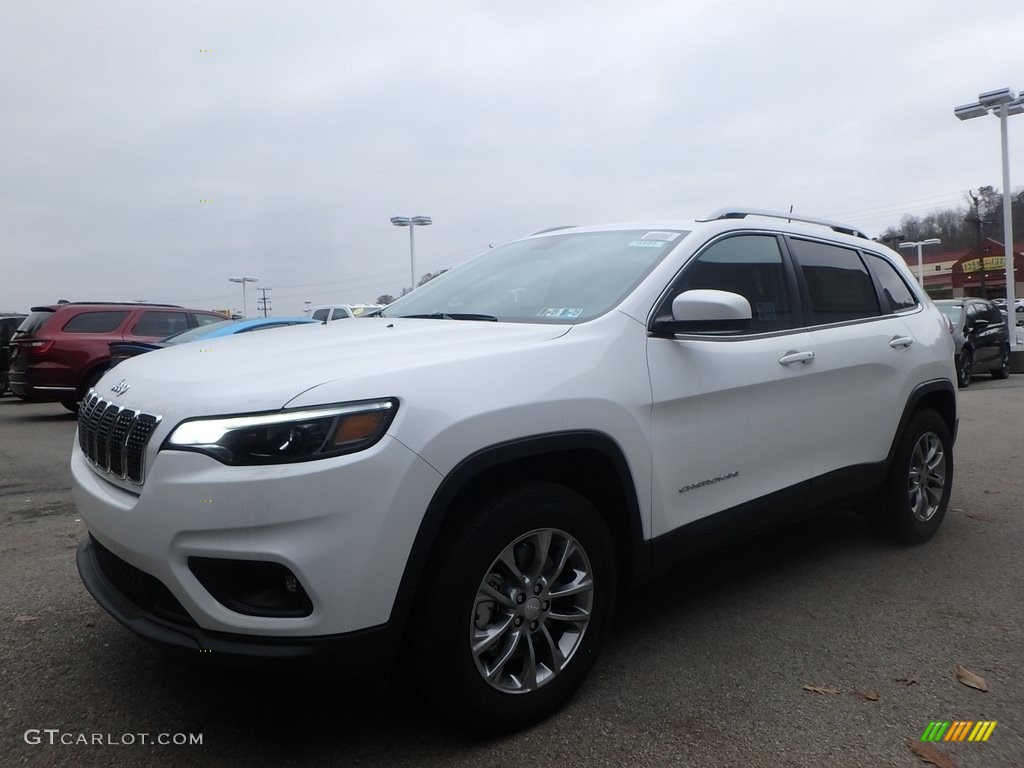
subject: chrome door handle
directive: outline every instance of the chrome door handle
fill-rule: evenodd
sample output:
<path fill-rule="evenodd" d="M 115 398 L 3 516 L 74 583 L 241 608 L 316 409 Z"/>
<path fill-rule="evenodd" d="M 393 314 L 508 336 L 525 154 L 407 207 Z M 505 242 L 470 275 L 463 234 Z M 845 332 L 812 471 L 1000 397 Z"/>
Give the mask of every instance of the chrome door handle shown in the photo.
<path fill-rule="evenodd" d="M 889 345 L 894 349 L 899 347 L 908 348 L 914 343 L 914 339 L 910 337 L 895 336 L 890 340 Z"/>
<path fill-rule="evenodd" d="M 778 362 L 782 365 L 788 366 L 797 363 L 804 363 L 812 361 L 815 356 L 813 351 L 794 351 L 792 350 L 787 352 L 784 356 L 780 358 Z"/>

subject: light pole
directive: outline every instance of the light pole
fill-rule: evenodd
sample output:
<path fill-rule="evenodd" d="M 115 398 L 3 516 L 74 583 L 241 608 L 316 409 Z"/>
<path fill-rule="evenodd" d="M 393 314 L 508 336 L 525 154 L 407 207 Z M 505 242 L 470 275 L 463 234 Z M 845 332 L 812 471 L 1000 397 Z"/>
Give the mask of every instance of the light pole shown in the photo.
<path fill-rule="evenodd" d="M 924 290 L 924 283 L 922 247 L 928 245 L 937 245 L 942 243 L 941 239 L 937 238 L 932 238 L 921 241 L 913 242 L 903 242 L 899 244 L 899 248 L 904 249 L 912 248 L 916 247 L 917 251 L 918 269 L 918 279 L 921 289 Z"/>
<path fill-rule="evenodd" d="M 247 317 L 246 288 L 246 283 L 251 282 L 258 282 L 258 278 L 247 276 L 241 277 L 230 277 L 228 278 L 230 282 L 241 283 L 243 296 L 243 317 Z"/>
<path fill-rule="evenodd" d="M 1007 120 L 1009 116 L 1024 112 L 1024 94 L 1017 95 L 1009 87 L 980 94 L 977 102 L 954 108 L 954 115 L 961 120 L 968 120 L 991 113 L 998 116 L 1000 120 L 1002 160 L 1004 243 L 1007 306 L 1010 319 L 1010 348 L 1016 352 L 1022 349 L 1016 342 L 1016 334 L 1012 320 L 1015 303 L 1015 295 L 1011 195 L 1009 171 Z"/>
<path fill-rule="evenodd" d="M 414 231 L 416 226 L 426 226 L 432 224 L 431 217 L 419 215 L 411 217 L 391 217 L 390 222 L 394 225 L 400 227 L 409 227 L 410 243 L 411 277 L 411 290 L 416 289 L 415 266 Z"/>

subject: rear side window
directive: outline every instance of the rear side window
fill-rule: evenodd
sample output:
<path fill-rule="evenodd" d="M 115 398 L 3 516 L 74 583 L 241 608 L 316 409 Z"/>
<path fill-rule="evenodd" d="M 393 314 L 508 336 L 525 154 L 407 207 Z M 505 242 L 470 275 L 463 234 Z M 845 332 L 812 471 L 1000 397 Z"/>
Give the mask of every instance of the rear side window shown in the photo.
<path fill-rule="evenodd" d="M 201 327 L 226 320 L 222 315 L 213 315 L 197 313 L 195 315 L 196 322 L 198 327 Z"/>
<path fill-rule="evenodd" d="M 312 319 L 319 321 L 323 321 L 328 319 L 330 309 L 318 309 L 312 314 Z"/>
<path fill-rule="evenodd" d="M 33 310 L 20 324 L 17 328 L 17 332 L 25 334 L 31 334 L 37 330 L 53 316 L 53 310 L 45 309 L 47 310 Z"/>
<path fill-rule="evenodd" d="M 893 312 L 897 312 L 917 307 L 917 301 L 912 292 L 894 266 L 885 259 L 870 253 L 868 257 L 880 284 L 881 292 L 886 298 Z"/>
<path fill-rule="evenodd" d="M 135 325 L 132 332 L 136 335 L 163 338 L 183 331 L 188 329 L 187 315 L 183 312 L 159 311 L 146 311 Z"/>
<path fill-rule="evenodd" d="M 80 313 L 71 318 L 63 327 L 64 333 L 110 333 L 119 327 L 128 315 L 128 311 L 94 311 Z"/>
<path fill-rule="evenodd" d="M 881 313 L 873 282 L 857 251 L 824 243 L 791 239 L 790 246 L 799 263 L 809 294 L 809 319 L 811 325 L 821 325 L 876 316 Z"/>
<path fill-rule="evenodd" d="M 750 304 L 752 317 L 747 333 L 761 333 L 788 329 L 796 326 L 786 272 L 778 242 L 774 235 L 739 235 L 717 241 L 700 254 L 686 269 L 673 289 L 661 314 L 671 315 L 671 301 L 679 294 L 687 290 L 706 289 L 725 291 L 743 295 Z"/>
<path fill-rule="evenodd" d="M 332 313 L 331 320 L 343 319 L 347 319 L 349 316 L 345 310 L 341 308 L 335 308 Z"/>

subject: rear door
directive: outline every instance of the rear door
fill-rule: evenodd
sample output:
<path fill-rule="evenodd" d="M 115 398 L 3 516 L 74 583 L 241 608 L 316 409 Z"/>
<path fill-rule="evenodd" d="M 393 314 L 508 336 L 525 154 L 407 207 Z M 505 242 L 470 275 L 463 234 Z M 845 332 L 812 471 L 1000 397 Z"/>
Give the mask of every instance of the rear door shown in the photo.
<path fill-rule="evenodd" d="M 189 329 L 188 315 L 185 311 L 177 310 L 146 310 L 134 319 L 134 323 L 124 335 L 125 339 L 140 339 L 151 340 L 162 339 Z"/>
<path fill-rule="evenodd" d="M 816 359 L 810 374 L 811 386 L 802 427 L 806 449 L 812 457 L 815 477 L 840 480 L 839 472 L 880 469 L 880 464 L 886 457 L 909 394 L 910 371 L 923 360 L 924 351 L 915 347 L 915 338 L 903 314 L 922 310 L 916 297 L 892 265 L 848 246 L 807 238 L 790 237 L 786 239 L 796 264 L 808 323 L 815 342 Z M 872 273 L 883 275 L 877 287 Z M 826 503 L 832 499 L 815 498 L 814 503 Z"/>

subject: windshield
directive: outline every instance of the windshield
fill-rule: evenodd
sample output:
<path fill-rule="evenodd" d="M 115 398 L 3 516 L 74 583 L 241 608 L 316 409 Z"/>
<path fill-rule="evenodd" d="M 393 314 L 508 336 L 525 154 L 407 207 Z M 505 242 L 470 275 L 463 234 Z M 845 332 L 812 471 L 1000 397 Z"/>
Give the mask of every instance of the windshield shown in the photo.
<path fill-rule="evenodd" d="M 606 312 L 619 303 L 688 232 L 679 230 L 665 231 L 629 230 L 557 234 L 514 242 L 486 252 L 430 281 L 407 296 L 397 300 L 380 314 L 389 317 L 425 316 L 441 319 L 479 319 L 520 322 L 572 324 L 586 321 Z"/>
<path fill-rule="evenodd" d="M 160 343 L 172 345 L 181 343 L 190 342 L 224 327 L 234 324 L 236 321 L 228 320 L 223 320 L 177 333 L 162 339 Z"/>

